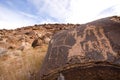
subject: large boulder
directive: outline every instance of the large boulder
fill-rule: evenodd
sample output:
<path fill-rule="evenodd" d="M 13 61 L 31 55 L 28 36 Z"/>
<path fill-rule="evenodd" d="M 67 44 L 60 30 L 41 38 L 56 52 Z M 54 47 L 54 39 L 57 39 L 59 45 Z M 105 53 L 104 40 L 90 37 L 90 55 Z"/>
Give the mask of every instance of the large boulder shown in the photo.
<path fill-rule="evenodd" d="M 42 67 L 41 67 L 40 71 L 37 76 L 37 80 L 82 80 L 120 80 L 120 17 L 114 16 L 113 17 L 109 17 L 101 19 L 85 24 L 79 26 L 73 29 L 67 30 L 62 31 L 56 34 L 50 41 L 48 51 L 43 63 Z"/>

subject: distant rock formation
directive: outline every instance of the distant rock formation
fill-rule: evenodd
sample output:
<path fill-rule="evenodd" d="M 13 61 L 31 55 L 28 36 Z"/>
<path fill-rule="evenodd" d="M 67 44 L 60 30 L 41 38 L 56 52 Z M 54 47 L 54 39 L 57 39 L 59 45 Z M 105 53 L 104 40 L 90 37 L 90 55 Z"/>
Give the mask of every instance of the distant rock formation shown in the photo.
<path fill-rule="evenodd" d="M 71 24 L 44 24 L 42 25 L 37 25 L 24 27 L 15 29 L 16 30 L 8 30 L 4 29 L 0 30 L 0 48 L 3 49 L 7 50 L 12 49 L 17 49 L 22 51 L 30 48 L 33 47 L 33 48 L 42 46 L 42 44 L 48 44 L 53 35 L 59 31 L 64 30 L 70 29 L 75 27 L 79 25 L 78 23 L 77 25 Z M 0 50 L 2 53 L 3 51 L 2 49 L 2 51 Z"/>

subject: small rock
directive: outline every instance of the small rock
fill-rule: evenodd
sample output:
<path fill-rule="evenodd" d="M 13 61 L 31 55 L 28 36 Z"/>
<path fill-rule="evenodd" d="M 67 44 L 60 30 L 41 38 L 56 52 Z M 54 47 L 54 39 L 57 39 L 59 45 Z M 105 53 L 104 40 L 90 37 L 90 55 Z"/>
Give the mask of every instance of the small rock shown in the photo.
<path fill-rule="evenodd" d="M 49 43 L 50 39 L 51 38 L 47 37 L 44 39 L 44 43 L 47 44 Z"/>
<path fill-rule="evenodd" d="M 37 46 L 41 46 L 42 44 L 42 40 L 37 38 L 38 39 L 35 39 L 32 43 L 32 47 L 35 48 Z"/>
<path fill-rule="evenodd" d="M 2 48 L 0 48 L 0 56 L 6 53 L 8 51 L 6 49 Z"/>

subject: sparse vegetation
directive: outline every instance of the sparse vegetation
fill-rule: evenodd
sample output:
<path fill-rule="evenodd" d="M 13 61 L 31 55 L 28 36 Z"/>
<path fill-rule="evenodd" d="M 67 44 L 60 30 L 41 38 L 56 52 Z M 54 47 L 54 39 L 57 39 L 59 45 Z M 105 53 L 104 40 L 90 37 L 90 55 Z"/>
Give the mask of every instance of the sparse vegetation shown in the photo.
<path fill-rule="evenodd" d="M 14 52 L 14 50 L 8 51 L 8 53 L 7 54 L 2 56 L 1 58 L 0 56 L 0 80 L 32 80 L 30 79 L 34 80 L 35 75 L 40 68 L 40 64 L 41 64 L 45 55 L 47 49 L 47 45 L 43 45 L 43 46 L 32 49 L 34 48 L 32 48 L 26 51 L 15 50 Z"/>

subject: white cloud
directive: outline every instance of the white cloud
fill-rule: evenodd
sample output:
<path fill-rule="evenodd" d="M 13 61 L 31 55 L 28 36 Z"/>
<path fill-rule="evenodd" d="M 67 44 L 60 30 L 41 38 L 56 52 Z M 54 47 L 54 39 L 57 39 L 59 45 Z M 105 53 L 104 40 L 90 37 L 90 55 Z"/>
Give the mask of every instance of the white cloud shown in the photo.
<path fill-rule="evenodd" d="M 0 11 L 1 9 L 0 16 L 0 29 L 6 28 L 4 29 L 8 28 L 6 29 L 16 29 L 14 28 L 25 26 L 34 24 L 36 22 L 31 18 L 35 17 L 31 15 L 26 13 L 18 12 L 11 10 L 9 10 L 9 9 L 2 6 L 0 6 Z"/>
<path fill-rule="evenodd" d="M 92 20 L 94 20 L 101 17 L 97 16 L 100 12 L 109 7 L 115 5 L 119 3 L 117 2 L 120 2 L 119 0 L 71 0 L 71 5 L 70 3 L 71 6 L 70 7 L 71 11 L 70 14 L 66 20 L 67 22 L 76 23 L 84 23 L 88 22 Z"/>
<path fill-rule="evenodd" d="M 117 5 L 113 7 L 114 9 L 115 14 L 120 16 L 120 4 L 118 5 Z"/>
<path fill-rule="evenodd" d="M 102 12 L 104 10 L 110 7 L 118 4 L 119 5 L 118 3 L 120 3 L 120 0 L 28 0 L 30 1 L 36 6 L 40 14 L 45 13 L 50 16 L 58 19 L 64 22 L 73 23 L 85 23 L 96 19 L 101 17 L 97 15 Z M 118 11 L 118 7 L 117 9 L 114 9 L 113 12 L 116 11 Z M 115 13 L 117 14 L 120 12 Z M 111 12 L 110 14 L 112 14 Z"/>
<path fill-rule="evenodd" d="M 110 7 L 106 9 L 105 9 L 98 14 L 98 18 L 101 18 L 111 16 L 116 15 L 120 16 L 120 5 L 115 5 Z"/>
<path fill-rule="evenodd" d="M 35 15 L 32 15 L 34 14 L 19 11 L 19 8 L 18 11 L 11 10 L 7 8 L 4 6 L 0 5 L 0 11 L 1 9 L 0 16 L 0 28 L 15 28 L 28 25 L 32 25 L 38 23 L 57 23 L 55 22 L 61 23 L 59 22 L 66 23 L 85 23 L 99 18 L 109 16 L 116 15 L 120 15 L 120 0 L 27 0 L 27 2 L 33 4 L 34 6 L 37 10 Z M 8 4 L 12 5 L 12 3 L 10 3 Z"/>
<path fill-rule="evenodd" d="M 59 20 L 64 20 L 68 14 L 69 10 L 69 2 L 70 4 L 69 0 L 51 0 L 53 1 L 49 0 L 27 0 L 34 4 L 37 9 L 38 9 L 38 13 L 39 15 L 43 15 L 43 17 L 45 13 L 45 16 L 49 16 L 55 18 L 57 18 Z"/>

